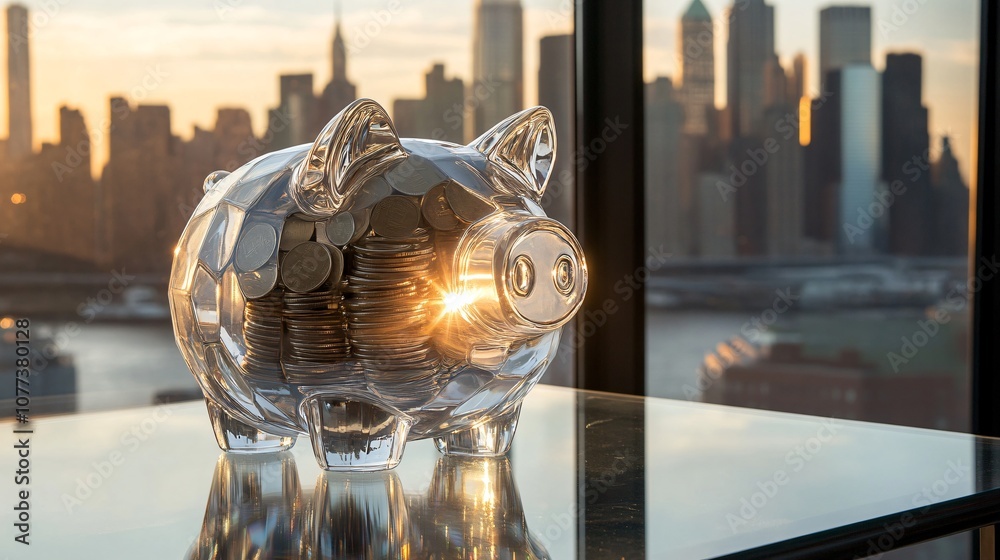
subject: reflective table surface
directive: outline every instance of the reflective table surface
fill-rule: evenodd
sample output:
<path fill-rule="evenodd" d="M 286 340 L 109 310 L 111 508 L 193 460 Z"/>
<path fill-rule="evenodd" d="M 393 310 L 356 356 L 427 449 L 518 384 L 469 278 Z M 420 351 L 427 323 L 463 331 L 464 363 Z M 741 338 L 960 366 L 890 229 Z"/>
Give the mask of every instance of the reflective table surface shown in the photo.
<path fill-rule="evenodd" d="M 36 419 L 28 426 L 6 421 L 0 425 L 8 441 L 0 455 L 3 535 L 0 557 L 23 558 L 604 558 L 825 558 L 878 553 L 949 533 L 995 523 L 1000 519 L 1000 439 L 656 399 L 642 399 L 540 386 L 525 401 L 511 454 L 502 459 L 466 459 L 441 456 L 429 440 L 408 443 L 400 466 L 389 472 L 358 474 L 325 473 L 317 468 L 308 445 L 300 443 L 289 452 L 267 456 L 224 455 L 215 444 L 203 402 Z M 29 489 L 29 547 L 16 543 L 18 491 Z M 29 436 L 30 484 L 16 487 L 17 443 Z"/>

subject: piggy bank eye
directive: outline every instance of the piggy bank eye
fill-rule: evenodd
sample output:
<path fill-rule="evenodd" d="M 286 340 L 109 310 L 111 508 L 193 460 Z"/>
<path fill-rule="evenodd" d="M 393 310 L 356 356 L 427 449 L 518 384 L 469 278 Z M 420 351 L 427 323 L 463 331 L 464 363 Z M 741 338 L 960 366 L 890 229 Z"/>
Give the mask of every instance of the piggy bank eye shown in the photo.
<path fill-rule="evenodd" d="M 554 164 L 556 148 L 556 133 L 551 113 L 545 107 L 533 107 L 509 117 L 484 134 L 470 145 L 485 155 L 489 159 L 514 176 L 517 184 L 525 186 L 523 194 L 538 202 L 542 197 Z"/>

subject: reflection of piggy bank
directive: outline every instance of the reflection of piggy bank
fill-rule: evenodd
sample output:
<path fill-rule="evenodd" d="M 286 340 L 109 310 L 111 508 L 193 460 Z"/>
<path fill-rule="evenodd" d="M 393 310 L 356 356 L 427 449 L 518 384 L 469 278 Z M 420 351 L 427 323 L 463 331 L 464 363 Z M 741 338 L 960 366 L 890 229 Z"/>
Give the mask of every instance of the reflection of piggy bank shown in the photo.
<path fill-rule="evenodd" d="M 252 457 L 223 454 L 216 465 L 201 531 L 187 555 L 188 560 L 242 560 L 248 558 L 314 559 L 405 558 L 465 559 L 474 558 L 546 559 L 550 556 L 539 540 L 530 532 L 509 461 L 505 458 L 442 457 L 437 463 L 427 494 L 407 494 L 394 472 L 370 473 L 325 473 L 319 476 L 313 491 L 301 487 L 294 459 L 288 454 Z"/>
<path fill-rule="evenodd" d="M 333 119 L 313 143 L 262 156 L 230 174 L 216 171 L 205 180 L 206 194 L 188 224 L 177 247 L 170 283 L 171 306 L 179 348 L 205 393 L 217 440 L 224 450 L 246 452 L 289 449 L 298 433 L 309 433 L 318 462 L 327 469 L 376 470 L 396 466 L 406 440 L 433 437 L 441 452 L 468 455 L 499 455 L 509 448 L 522 400 L 555 355 L 560 329 L 581 306 L 588 279 L 581 247 L 566 227 L 546 217 L 539 205 L 555 155 L 554 129 L 549 111 L 537 107 L 512 116 L 467 147 L 429 140 L 399 139 L 383 108 L 369 100 L 357 100 Z"/>

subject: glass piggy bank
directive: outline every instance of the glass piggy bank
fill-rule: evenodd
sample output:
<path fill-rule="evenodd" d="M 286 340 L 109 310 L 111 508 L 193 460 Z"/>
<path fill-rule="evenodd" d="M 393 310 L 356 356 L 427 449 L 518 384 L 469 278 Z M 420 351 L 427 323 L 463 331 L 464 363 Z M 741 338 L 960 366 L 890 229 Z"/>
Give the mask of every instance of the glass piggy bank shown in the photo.
<path fill-rule="evenodd" d="M 587 285 L 587 270 L 580 244 L 566 227 L 546 216 L 539 204 L 554 160 L 556 139 L 550 111 L 540 106 L 511 116 L 468 146 L 429 140 L 399 138 L 384 108 L 370 100 L 357 100 L 332 119 L 313 143 L 267 154 L 230 173 L 214 172 L 205 180 L 204 195 L 177 244 L 170 282 L 170 302 L 177 344 L 203 390 L 218 443 L 225 451 L 251 453 L 290 449 L 299 433 L 307 433 L 320 466 L 333 470 L 381 470 L 397 465 L 407 439 L 433 438 L 439 450 L 450 455 L 498 456 L 509 449 L 523 399 L 555 356 L 561 327 L 580 309 Z"/>

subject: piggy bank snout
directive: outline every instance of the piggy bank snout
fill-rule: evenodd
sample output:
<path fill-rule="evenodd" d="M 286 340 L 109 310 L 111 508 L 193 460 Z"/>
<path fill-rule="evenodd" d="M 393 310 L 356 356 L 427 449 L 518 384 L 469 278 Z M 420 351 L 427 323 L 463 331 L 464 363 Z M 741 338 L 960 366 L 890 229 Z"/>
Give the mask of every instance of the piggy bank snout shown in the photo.
<path fill-rule="evenodd" d="M 503 299 L 518 318 L 540 330 L 549 331 L 560 327 L 571 319 L 582 303 L 587 288 L 587 272 L 585 260 L 579 243 L 570 231 L 560 223 L 547 218 L 533 218 L 524 222 L 506 245 L 498 247 L 503 250 L 502 263 L 502 274 L 498 275 L 502 282 L 501 290 Z"/>

